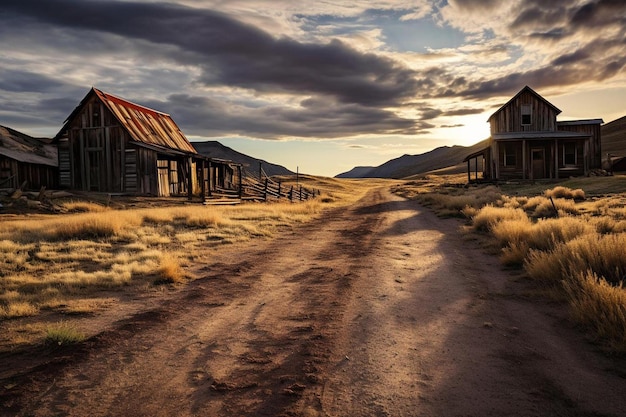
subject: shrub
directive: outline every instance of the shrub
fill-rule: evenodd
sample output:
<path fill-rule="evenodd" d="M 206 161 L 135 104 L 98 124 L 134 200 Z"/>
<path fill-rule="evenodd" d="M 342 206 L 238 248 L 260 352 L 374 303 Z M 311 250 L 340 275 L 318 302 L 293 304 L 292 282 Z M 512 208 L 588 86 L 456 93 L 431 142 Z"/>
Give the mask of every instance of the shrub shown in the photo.
<path fill-rule="evenodd" d="M 612 286 L 604 279 L 588 269 L 587 271 L 573 274 L 568 280 L 564 281 L 564 285 L 575 320 L 590 329 L 597 339 L 601 340 L 608 344 L 611 350 L 615 351 L 626 352 L 626 292 L 622 286 Z"/>
<path fill-rule="evenodd" d="M 81 342 L 85 339 L 85 335 L 73 326 L 63 322 L 60 322 L 47 327 L 46 332 L 45 343 L 51 345 L 69 345 Z"/>
<path fill-rule="evenodd" d="M 585 200 L 585 192 L 581 189 L 575 189 L 573 190 L 567 187 L 561 186 L 557 186 L 552 189 L 546 190 L 544 193 L 545 196 L 548 197 L 568 199 L 579 200 Z"/>
<path fill-rule="evenodd" d="M 14 318 L 32 316 L 38 314 L 39 310 L 38 308 L 28 302 L 20 301 L 13 301 L 4 306 L 0 306 L 0 318 L 8 319 L 9 318 Z"/>
<path fill-rule="evenodd" d="M 158 268 L 159 279 L 157 279 L 156 283 L 179 283 L 183 281 L 185 277 L 184 273 L 180 265 L 178 258 L 173 255 L 168 253 L 165 253 L 161 256 L 159 270 Z"/>
<path fill-rule="evenodd" d="M 586 234 L 575 239 L 558 245 L 551 250 L 543 252 L 539 251 L 531 251 L 525 265 L 526 270 L 532 278 L 542 280 L 559 281 L 569 273 L 574 273 L 589 270 L 613 283 L 619 283 L 624 279 L 626 272 L 626 234 L 608 235 Z"/>
<path fill-rule="evenodd" d="M 565 215 L 566 214 L 577 214 L 580 212 L 573 201 L 560 198 L 551 200 L 546 199 L 538 205 L 536 207 L 532 215 L 533 217 L 538 218 L 556 217 Z M 556 213 L 554 208 L 556 207 Z"/>
<path fill-rule="evenodd" d="M 509 208 L 495 207 L 492 205 L 487 205 L 480 210 L 473 218 L 473 226 L 475 230 L 486 231 L 491 230 L 494 225 L 505 220 L 519 220 L 523 221 L 528 218 L 526 214 L 523 210 L 515 208 Z"/>

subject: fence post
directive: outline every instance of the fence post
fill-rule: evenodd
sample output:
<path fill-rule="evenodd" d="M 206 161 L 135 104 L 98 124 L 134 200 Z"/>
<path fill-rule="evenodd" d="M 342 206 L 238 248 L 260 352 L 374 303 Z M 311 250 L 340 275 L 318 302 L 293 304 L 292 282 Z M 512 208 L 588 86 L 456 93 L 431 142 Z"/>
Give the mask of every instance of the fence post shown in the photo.
<path fill-rule="evenodd" d="M 291 203 L 293 200 L 293 187 L 292 185 L 288 194 L 288 197 Z"/>
<path fill-rule="evenodd" d="M 278 184 L 278 199 L 282 198 L 281 197 L 281 181 L 279 181 Z"/>
<path fill-rule="evenodd" d="M 299 200 L 302 201 L 302 186 L 300 186 L 299 189 Z"/>
<path fill-rule="evenodd" d="M 268 178 L 265 179 L 264 190 L 264 201 L 267 201 L 268 189 Z"/>

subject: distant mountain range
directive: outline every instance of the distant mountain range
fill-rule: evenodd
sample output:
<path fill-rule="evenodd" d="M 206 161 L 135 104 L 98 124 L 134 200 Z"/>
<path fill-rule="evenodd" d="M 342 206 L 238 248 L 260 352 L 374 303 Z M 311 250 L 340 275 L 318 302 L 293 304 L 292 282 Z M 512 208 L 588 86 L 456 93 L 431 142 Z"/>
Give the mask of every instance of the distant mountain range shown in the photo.
<path fill-rule="evenodd" d="M 462 161 L 467 155 L 485 148 L 488 142 L 488 138 L 469 147 L 460 146 L 440 147 L 426 153 L 415 155 L 405 155 L 391 160 L 377 167 L 356 167 L 349 171 L 336 176 L 336 178 L 390 178 L 399 179 L 447 168 L 445 173 L 458 173 L 466 171 L 466 165 Z M 601 126 L 602 152 L 605 156 L 609 152 L 614 156 L 621 156 L 626 157 L 626 116 Z"/>
<path fill-rule="evenodd" d="M 444 168 L 455 167 L 452 171 L 463 172 L 465 166 L 462 162 L 467 155 L 480 150 L 487 146 L 487 140 L 484 140 L 474 145 L 468 147 L 462 146 L 448 146 L 440 147 L 425 153 L 416 155 L 410 155 L 406 154 L 400 157 L 391 160 L 377 167 L 357 167 L 347 172 L 337 175 L 336 178 L 392 178 L 399 179 Z"/>
<path fill-rule="evenodd" d="M 206 141 L 202 142 L 190 142 L 198 153 L 213 158 L 227 160 L 239 163 L 243 165 L 245 170 L 252 175 L 258 175 L 260 163 L 263 170 L 268 176 L 283 175 L 293 175 L 295 173 L 280 165 L 275 164 L 246 155 L 224 145 L 217 141 Z"/>
<path fill-rule="evenodd" d="M 443 170 L 447 173 L 460 173 L 466 171 L 466 164 L 462 162 L 466 156 L 487 147 L 488 140 L 486 139 L 468 147 L 462 146 L 448 146 L 440 147 L 425 153 L 416 155 L 405 155 L 391 160 L 377 167 L 358 166 L 347 172 L 337 175 L 336 178 L 390 178 L 399 179 L 439 170 Z M 207 141 L 203 142 L 191 142 L 198 153 L 214 158 L 229 160 L 243 164 L 246 170 L 253 175 L 258 175 L 260 163 L 264 172 L 269 176 L 280 175 L 294 175 L 295 173 L 280 165 L 275 164 L 246 155 L 227 147 L 216 141 Z M 605 156 L 608 152 L 614 156 L 626 157 L 626 115 L 609 123 L 604 124 L 601 128 L 602 142 L 602 152 Z"/>

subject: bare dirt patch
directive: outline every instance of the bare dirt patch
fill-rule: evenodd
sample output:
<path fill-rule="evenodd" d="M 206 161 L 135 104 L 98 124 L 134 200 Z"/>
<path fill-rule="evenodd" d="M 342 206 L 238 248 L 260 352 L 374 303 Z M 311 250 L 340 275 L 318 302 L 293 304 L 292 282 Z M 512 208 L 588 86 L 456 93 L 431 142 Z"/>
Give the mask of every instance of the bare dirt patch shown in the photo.
<path fill-rule="evenodd" d="M 457 220 L 442 220 L 413 202 L 392 195 L 380 187 L 351 207 L 329 210 L 321 219 L 290 229 L 280 237 L 222 249 L 211 259 L 196 266 L 192 273 L 200 277 L 182 289 L 159 297 L 141 296 L 134 307 L 98 321 L 100 330 L 82 344 L 72 347 L 38 347 L 32 351 L 7 353 L 0 355 L 0 412 L 4 415 L 41 416 L 172 416 L 415 416 L 524 415 L 576 416 L 623 415 L 623 394 L 626 390 L 625 368 L 621 360 L 602 356 L 569 325 L 561 306 L 526 298 L 529 283 L 502 270 L 497 261 L 460 236 Z"/>

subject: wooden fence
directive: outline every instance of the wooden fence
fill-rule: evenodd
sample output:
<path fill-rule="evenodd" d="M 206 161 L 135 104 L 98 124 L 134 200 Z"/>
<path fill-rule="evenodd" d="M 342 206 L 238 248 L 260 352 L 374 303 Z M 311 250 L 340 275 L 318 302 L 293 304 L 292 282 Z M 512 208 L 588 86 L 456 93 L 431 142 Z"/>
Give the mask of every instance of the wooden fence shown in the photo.
<path fill-rule="evenodd" d="M 284 185 L 282 182 L 273 180 L 263 172 L 259 175 L 253 175 L 243 168 L 241 184 L 242 190 L 242 200 L 249 200 L 260 201 L 279 200 L 284 199 L 290 201 L 304 201 L 315 197 L 319 195 L 319 191 L 307 189 L 301 185 Z"/>

